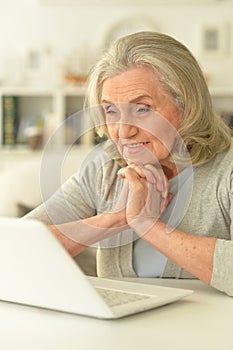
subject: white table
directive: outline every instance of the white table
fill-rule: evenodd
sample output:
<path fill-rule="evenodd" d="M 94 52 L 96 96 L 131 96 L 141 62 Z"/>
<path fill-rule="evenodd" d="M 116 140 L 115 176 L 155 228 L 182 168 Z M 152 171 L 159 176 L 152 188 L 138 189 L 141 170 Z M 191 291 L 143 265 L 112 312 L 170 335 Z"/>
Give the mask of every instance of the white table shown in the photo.
<path fill-rule="evenodd" d="M 196 280 L 182 280 L 140 279 L 141 282 L 154 283 L 160 285 L 194 289 L 193 294 L 177 302 L 149 311 L 117 320 L 109 321 L 90 318 L 30 307 L 8 303 L 0 302 L 0 349 L 5 350 L 71 350 L 75 349 L 86 350 L 151 350 L 177 350 L 233 350 L 233 298 L 232 298 L 209 287 Z"/>

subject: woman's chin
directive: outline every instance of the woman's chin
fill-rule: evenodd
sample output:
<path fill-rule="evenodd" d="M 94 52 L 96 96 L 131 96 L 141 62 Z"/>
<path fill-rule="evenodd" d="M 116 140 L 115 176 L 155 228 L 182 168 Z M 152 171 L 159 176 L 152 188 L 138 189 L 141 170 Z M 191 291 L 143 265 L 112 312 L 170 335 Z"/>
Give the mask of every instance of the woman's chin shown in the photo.
<path fill-rule="evenodd" d="M 142 152 L 133 154 L 129 154 L 128 152 L 124 152 L 123 157 L 126 161 L 129 164 L 133 163 L 138 164 L 143 164 L 141 165 L 150 164 L 154 164 L 158 163 L 158 159 L 150 152 L 147 149 L 146 152 Z"/>

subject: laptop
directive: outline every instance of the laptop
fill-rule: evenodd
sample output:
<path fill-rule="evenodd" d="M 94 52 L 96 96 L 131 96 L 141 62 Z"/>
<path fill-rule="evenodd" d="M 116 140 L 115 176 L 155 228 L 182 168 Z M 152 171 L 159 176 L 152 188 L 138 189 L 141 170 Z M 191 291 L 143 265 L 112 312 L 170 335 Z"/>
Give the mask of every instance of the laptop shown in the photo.
<path fill-rule="evenodd" d="M 105 319 L 114 319 L 151 309 L 173 302 L 192 293 L 192 290 L 181 289 L 110 279 L 105 279 L 86 276 L 57 239 L 47 228 L 43 223 L 32 219 L 0 218 L 0 300 L 59 311 Z"/>

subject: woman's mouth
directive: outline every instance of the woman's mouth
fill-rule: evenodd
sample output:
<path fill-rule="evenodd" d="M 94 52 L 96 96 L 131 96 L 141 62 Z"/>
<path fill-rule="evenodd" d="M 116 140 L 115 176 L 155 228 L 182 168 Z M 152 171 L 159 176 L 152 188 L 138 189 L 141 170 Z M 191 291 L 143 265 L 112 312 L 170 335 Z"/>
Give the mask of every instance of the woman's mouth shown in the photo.
<path fill-rule="evenodd" d="M 126 152 L 130 154 L 134 154 L 140 152 L 145 149 L 145 147 L 150 143 L 148 142 L 136 142 L 134 143 L 127 143 L 122 145 L 123 147 L 123 155 Z"/>

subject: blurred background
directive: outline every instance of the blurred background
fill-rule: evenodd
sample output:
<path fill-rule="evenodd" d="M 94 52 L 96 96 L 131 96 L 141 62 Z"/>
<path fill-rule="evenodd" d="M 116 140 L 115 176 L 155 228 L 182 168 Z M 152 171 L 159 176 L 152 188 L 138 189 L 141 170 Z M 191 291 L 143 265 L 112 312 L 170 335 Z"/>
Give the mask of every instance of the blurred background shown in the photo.
<path fill-rule="evenodd" d="M 232 86 L 233 72 L 232 66 L 233 52 L 232 38 L 233 18 L 233 1 L 227 0 L 109 0 L 0 0 L 0 85 L 57 85 L 69 82 L 81 81 L 88 71 L 91 64 L 110 41 L 123 34 L 141 29 L 154 29 L 174 36 L 188 46 L 198 59 L 207 75 L 211 86 L 216 87 L 227 87 Z"/>

